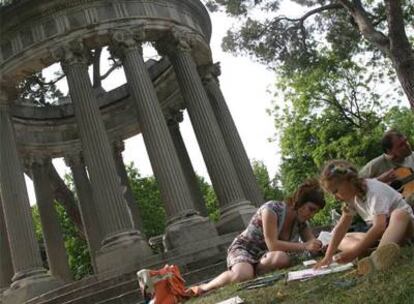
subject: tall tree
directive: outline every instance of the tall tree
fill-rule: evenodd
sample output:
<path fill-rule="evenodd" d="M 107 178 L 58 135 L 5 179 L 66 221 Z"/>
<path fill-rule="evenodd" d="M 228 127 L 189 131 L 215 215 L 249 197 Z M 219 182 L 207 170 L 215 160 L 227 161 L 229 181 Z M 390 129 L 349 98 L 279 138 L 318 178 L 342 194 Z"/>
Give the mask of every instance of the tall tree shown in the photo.
<path fill-rule="evenodd" d="M 275 107 L 273 112 L 275 119 L 276 128 L 280 136 L 280 141 L 282 160 L 280 172 L 281 180 L 285 191 L 290 193 L 307 177 L 317 176 L 320 168 L 327 160 L 340 158 L 349 160 L 358 166 L 362 166 L 371 159 L 381 154 L 380 139 L 384 131 L 389 128 L 397 128 L 412 138 L 414 121 L 414 113 L 407 108 L 397 107 L 387 108 L 378 103 L 378 95 L 366 83 L 366 79 L 353 76 L 363 72 L 364 68 L 351 61 L 339 61 L 335 59 L 336 54 L 332 53 L 318 59 L 318 62 L 288 76 L 281 77 L 277 83 L 286 103 L 283 108 Z M 314 219 L 319 224 L 329 224 L 329 209 L 334 205 L 334 200 L 330 199 L 328 207 Z"/>
<path fill-rule="evenodd" d="M 283 193 L 278 184 L 279 180 L 278 175 L 273 178 L 270 177 L 268 170 L 264 163 L 262 161 L 258 161 L 254 160 L 252 164 L 253 171 L 257 182 L 263 194 L 265 201 L 274 200 L 283 200 Z"/>
<path fill-rule="evenodd" d="M 241 26 L 229 31 L 223 42 L 223 49 L 239 54 L 246 54 L 254 57 L 260 61 L 274 67 L 284 65 L 285 71 L 296 72 L 317 60 L 321 51 L 328 49 L 336 54 L 337 60 L 352 59 L 362 59 L 373 68 L 377 65 L 382 65 L 381 69 L 375 71 L 383 77 L 384 67 L 390 70 L 391 78 L 396 76 L 413 110 L 414 110 L 414 57 L 413 42 L 414 6 L 412 0 L 386 0 L 382 1 L 340 0 L 293 0 L 289 1 L 277 0 L 207 0 L 207 4 L 212 10 L 223 9 L 230 15 L 238 17 L 241 22 Z M 301 6 L 297 9 L 304 12 L 300 17 L 292 17 L 284 16 L 280 11 L 281 3 Z"/>

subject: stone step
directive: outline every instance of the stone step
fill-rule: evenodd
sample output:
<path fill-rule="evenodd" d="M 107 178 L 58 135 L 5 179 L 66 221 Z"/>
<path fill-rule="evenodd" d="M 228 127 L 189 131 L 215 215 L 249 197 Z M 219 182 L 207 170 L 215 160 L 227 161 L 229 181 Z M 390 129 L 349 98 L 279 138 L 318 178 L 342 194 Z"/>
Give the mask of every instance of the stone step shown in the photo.
<path fill-rule="evenodd" d="M 125 274 L 115 274 L 100 278 L 96 276 L 90 277 L 61 287 L 27 301 L 26 304 L 88 304 L 109 301 L 108 303 L 131 303 L 135 304 L 137 299 L 134 294 L 138 289 L 136 278 L 136 268 L 130 272 Z M 229 234 L 221 237 L 212 243 L 216 246 L 212 246 L 211 241 L 200 243 L 196 247 L 182 248 L 178 250 L 165 253 L 165 258 L 159 260 L 155 263 L 148 263 L 146 268 L 153 269 L 158 269 L 162 267 L 167 263 L 178 265 L 187 282 L 187 285 L 202 281 L 212 277 L 218 272 L 224 271 L 225 267 L 222 263 L 226 255 L 226 250 L 229 242 L 235 237 Z M 139 298 L 139 292 L 135 293 Z"/>
<path fill-rule="evenodd" d="M 221 262 L 213 264 L 197 270 L 189 272 L 183 275 L 183 277 L 186 282 L 186 286 L 190 286 L 212 278 L 216 276 L 222 272 L 226 269 L 226 265 L 225 261 L 221 261 Z M 97 304 L 143 304 L 143 299 L 139 291 L 136 280 L 133 280 L 133 284 L 134 286 L 132 290 L 108 299 L 101 301 L 95 303 Z M 89 303 L 91 302 L 73 302 L 77 304 Z M 63 304 L 73 304 L 71 302 Z"/>

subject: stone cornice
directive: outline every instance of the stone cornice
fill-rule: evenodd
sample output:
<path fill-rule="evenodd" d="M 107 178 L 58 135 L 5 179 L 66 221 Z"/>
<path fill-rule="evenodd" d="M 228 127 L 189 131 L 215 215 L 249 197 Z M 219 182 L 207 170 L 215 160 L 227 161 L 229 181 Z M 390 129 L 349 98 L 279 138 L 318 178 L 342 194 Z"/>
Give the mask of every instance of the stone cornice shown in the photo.
<path fill-rule="evenodd" d="M 0 37 L 2 37 L 0 44 L 0 74 L 3 74 L 5 79 L 0 79 L 3 85 L 9 88 L 29 74 L 40 70 L 56 61 L 51 51 L 62 44 L 77 39 L 83 40 L 89 48 L 104 46 L 110 44 L 110 30 L 115 29 L 122 29 L 133 30 L 145 22 L 145 41 L 153 41 L 164 38 L 172 27 L 180 27 L 198 36 L 197 47 L 194 51 L 196 59 L 205 63 L 209 61 L 211 56 L 208 44 L 211 34 L 211 23 L 207 11 L 199 1 L 193 0 L 123 0 L 115 1 L 93 0 L 56 0 L 52 1 L 44 0 L 32 0 L 30 1 L 19 1 L 15 4 L 0 9 Z M 15 16 L 12 18 L 4 17 L 11 15 Z"/>

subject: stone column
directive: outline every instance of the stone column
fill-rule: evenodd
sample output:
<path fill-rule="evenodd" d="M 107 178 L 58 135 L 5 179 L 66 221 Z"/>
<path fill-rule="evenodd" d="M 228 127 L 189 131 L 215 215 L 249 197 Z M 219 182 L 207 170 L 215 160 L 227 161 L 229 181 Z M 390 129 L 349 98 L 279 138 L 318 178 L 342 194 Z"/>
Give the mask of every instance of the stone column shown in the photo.
<path fill-rule="evenodd" d="M 54 205 L 54 197 L 50 181 L 48 177 L 46 165 L 51 165 L 51 159 L 35 157 L 28 160 L 30 162 L 35 192 L 41 223 L 45 245 L 49 268 L 52 275 L 64 282 L 68 282 L 72 281 L 72 276 L 68 262 L 68 258 L 64 244 L 62 229 L 60 225 Z"/>
<path fill-rule="evenodd" d="M 220 68 L 218 64 L 209 66 L 202 71 L 203 79 L 203 83 L 222 134 L 228 150 L 233 161 L 233 163 L 240 181 L 246 198 L 257 206 L 263 205 L 264 201 L 262 192 L 258 185 L 255 177 L 248 157 L 237 129 L 219 85 L 218 78 L 217 78 L 220 74 Z"/>
<path fill-rule="evenodd" d="M 103 121 L 92 86 L 88 73 L 88 65 L 89 53 L 80 42 L 73 42 L 69 45 L 61 48 L 54 55 L 60 55 L 62 67 L 67 77 L 69 90 L 73 104 L 76 119 L 79 129 L 80 138 L 92 188 L 94 200 L 98 203 L 97 214 L 104 237 L 101 248 L 96 257 L 98 272 L 115 271 L 130 271 L 130 263 L 137 266 L 142 259 L 151 255 L 151 250 L 139 231 L 133 228 L 132 222 L 127 210 L 120 183 L 116 171 L 111 149 Z"/>
<path fill-rule="evenodd" d="M 133 194 L 129 181 L 128 176 L 123 159 L 122 153 L 125 148 L 123 140 L 117 140 L 113 144 L 114 159 L 118 175 L 120 179 L 122 187 L 122 191 L 125 199 L 127 203 L 127 207 L 135 227 L 142 232 L 143 230 L 143 226 L 138 204 Z"/>
<path fill-rule="evenodd" d="M 161 197 L 165 205 L 168 220 L 165 239 L 167 248 L 174 248 L 189 245 L 197 241 L 214 237 L 217 233 L 212 223 L 208 219 L 200 217 L 196 213 L 190 192 L 165 120 L 150 77 L 142 57 L 142 48 L 139 42 L 142 37 L 136 37 L 133 33 L 122 31 L 115 31 L 113 35 L 113 51 L 122 60 L 131 95 L 136 102 L 137 114 L 144 140 L 154 173 L 160 186 Z"/>
<path fill-rule="evenodd" d="M 4 214 L 8 235 L 14 271 L 11 287 L 4 292 L 3 296 L 3 300 L 5 304 L 23 303 L 27 300 L 61 285 L 59 281 L 47 274 L 46 269 L 43 268 L 38 244 L 34 232 L 34 228 L 28 196 L 21 164 L 18 155 L 13 126 L 12 125 L 10 110 L 6 96 L 0 93 L 0 188 Z"/>
<path fill-rule="evenodd" d="M 96 253 L 100 248 L 103 236 L 101 231 L 97 214 L 97 207 L 93 197 L 92 190 L 85 166 L 81 153 L 73 153 L 65 157 L 65 163 L 71 170 L 79 204 L 79 208 L 82 220 L 88 245 L 91 262 L 94 272 L 97 273 L 96 258 Z"/>
<path fill-rule="evenodd" d="M 186 180 L 191 192 L 192 198 L 194 202 L 195 207 L 199 214 L 206 217 L 208 213 L 198 181 L 183 139 L 180 131 L 179 122 L 183 121 L 183 115 L 181 111 L 177 111 L 167 116 L 167 122 L 170 134 L 172 139 L 179 158 L 182 169 L 183 169 Z"/>
<path fill-rule="evenodd" d="M 3 209 L 3 204 L 0 196 L 0 299 L 1 297 L 1 293 L 10 286 L 13 273 L 13 269 L 8 238 L 7 231 L 4 218 Z"/>
<path fill-rule="evenodd" d="M 162 53 L 167 54 L 174 68 L 180 89 L 187 106 L 188 112 L 198 141 L 214 188 L 219 199 L 220 204 L 221 218 L 217 225 L 220 234 L 243 230 L 256 210 L 245 197 L 230 156 L 219 128 L 212 109 L 198 73 L 196 65 L 192 57 L 191 50 L 191 41 L 178 31 L 174 31 L 174 37 L 169 41 L 175 41 L 175 45 L 166 45 L 162 43 L 158 43 L 158 48 Z"/>

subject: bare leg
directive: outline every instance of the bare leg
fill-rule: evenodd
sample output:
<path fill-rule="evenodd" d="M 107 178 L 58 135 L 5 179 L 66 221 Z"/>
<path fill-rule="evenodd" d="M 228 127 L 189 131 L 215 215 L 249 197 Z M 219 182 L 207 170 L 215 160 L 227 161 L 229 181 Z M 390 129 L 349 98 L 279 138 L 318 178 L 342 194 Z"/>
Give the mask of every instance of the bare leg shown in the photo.
<path fill-rule="evenodd" d="M 347 233 L 339 245 L 338 248 L 340 251 L 346 251 L 350 250 L 355 246 L 365 237 L 365 233 L 359 232 L 350 232 L 352 233 Z"/>
<path fill-rule="evenodd" d="M 231 269 L 222 273 L 211 281 L 207 283 L 200 286 L 201 290 L 208 291 L 212 289 L 218 288 L 231 283 L 241 282 L 247 280 L 254 278 L 254 268 L 251 264 L 247 263 L 239 263 L 234 265 Z"/>
<path fill-rule="evenodd" d="M 290 264 L 290 259 L 288 255 L 284 252 L 280 251 L 273 251 L 271 252 L 267 252 L 261 259 L 258 265 L 257 266 L 256 270 L 258 274 L 261 274 L 272 271 L 276 269 L 284 268 L 289 266 Z"/>
<path fill-rule="evenodd" d="M 382 237 L 380 242 L 379 247 L 386 244 L 391 243 L 401 244 L 404 240 L 408 238 L 413 236 L 413 220 L 408 213 L 404 210 L 399 209 L 395 209 L 391 214 L 389 224 Z"/>

